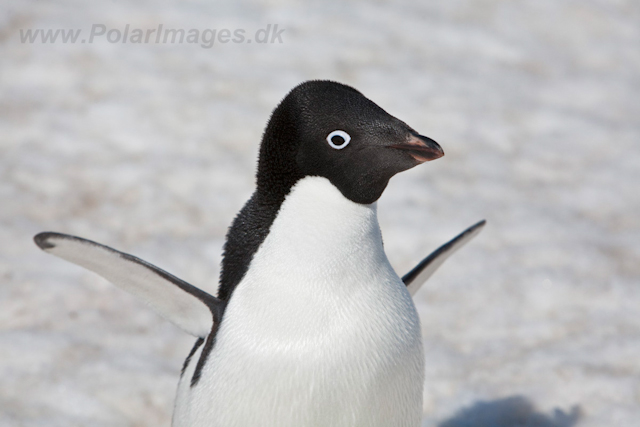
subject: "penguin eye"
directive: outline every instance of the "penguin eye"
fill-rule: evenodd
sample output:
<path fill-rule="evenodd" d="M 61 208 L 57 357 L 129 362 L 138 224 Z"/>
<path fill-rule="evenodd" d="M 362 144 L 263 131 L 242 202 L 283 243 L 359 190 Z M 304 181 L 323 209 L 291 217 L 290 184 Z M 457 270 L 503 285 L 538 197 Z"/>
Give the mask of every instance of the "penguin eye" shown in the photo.
<path fill-rule="evenodd" d="M 340 150 L 346 147 L 349 143 L 351 139 L 350 135 L 344 131 L 340 130 L 335 130 L 328 135 L 326 139 L 329 144 L 332 148 Z"/>

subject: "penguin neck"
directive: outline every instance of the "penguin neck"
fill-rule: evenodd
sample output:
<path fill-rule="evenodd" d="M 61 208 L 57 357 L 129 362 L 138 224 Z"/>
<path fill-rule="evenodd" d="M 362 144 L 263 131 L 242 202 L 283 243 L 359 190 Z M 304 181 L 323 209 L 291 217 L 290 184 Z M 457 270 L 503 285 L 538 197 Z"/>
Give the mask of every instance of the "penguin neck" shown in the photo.
<path fill-rule="evenodd" d="M 354 239 L 353 244 L 359 244 L 362 237 L 371 238 L 377 243 L 381 243 L 380 231 L 377 218 L 377 203 L 369 204 L 358 204 L 346 198 L 327 178 L 316 176 L 307 176 L 299 181 L 294 185 L 282 204 L 275 223 L 270 233 L 282 233 L 292 247 L 305 246 L 309 244 L 335 246 L 334 242 Z"/>
<path fill-rule="evenodd" d="M 352 275 L 364 271 L 362 262 L 389 265 L 382 247 L 382 239 L 377 218 L 376 204 L 358 204 L 348 199 L 326 178 L 308 176 L 298 180 L 282 195 L 258 187 L 256 191 L 235 219 L 227 235 L 218 292 L 218 297 L 228 302 L 233 292 L 250 270 L 265 268 L 269 270 L 284 269 L 284 274 L 323 277 L 329 272 L 345 271 Z"/>
<path fill-rule="evenodd" d="M 252 269 L 257 266 L 257 270 L 268 269 L 271 277 L 288 277 L 292 280 L 308 281 L 311 276 L 322 282 L 340 284 L 347 275 L 353 280 L 364 265 L 388 265 L 382 246 L 382 239 L 377 218 L 377 204 L 359 204 L 349 200 L 325 177 L 308 176 L 300 180 L 293 186 L 283 202 L 265 240 L 252 261 Z"/>

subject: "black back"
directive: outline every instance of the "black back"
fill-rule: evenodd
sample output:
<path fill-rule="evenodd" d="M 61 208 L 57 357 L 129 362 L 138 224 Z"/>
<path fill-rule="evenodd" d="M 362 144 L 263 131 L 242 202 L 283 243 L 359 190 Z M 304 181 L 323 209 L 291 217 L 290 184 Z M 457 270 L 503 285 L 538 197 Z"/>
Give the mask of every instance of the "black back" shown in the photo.
<path fill-rule="evenodd" d="M 255 253 L 265 239 L 282 203 L 293 185 L 303 176 L 296 165 L 297 137 L 298 131 L 294 117 L 295 102 L 289 94 L 273 112 L 263 136 L 259 155 L 256 190 L 234 220 L 227 234 L 224 249 L 218 296 L 222 301 L 228 301 L 232 292 L 244 276 Z"/>

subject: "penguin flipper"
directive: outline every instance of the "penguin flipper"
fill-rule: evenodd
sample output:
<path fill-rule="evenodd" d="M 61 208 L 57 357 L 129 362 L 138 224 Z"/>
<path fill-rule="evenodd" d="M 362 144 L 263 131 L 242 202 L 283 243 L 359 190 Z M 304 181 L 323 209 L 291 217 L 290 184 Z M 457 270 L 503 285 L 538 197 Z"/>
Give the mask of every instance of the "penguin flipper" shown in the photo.
<path fill-rule="evenodd" d="M 141 259 L 86 239 L 60 233 L 44 232 L 36 235 L 33 240 L 44 251 L 91 270 L 124 290 L 143 300 L 157 313 L 191 335 L 204 338 L 211 332 L 214 323 L 219 321 L 224 305 L 219 299 Z"/>
<path fill-rule="evenodd" d="M 468 228 L 457 236 L 437 249 L 424 259 L 410 271 L 401 278 L 412 296 L 413 296 L 433 273 L 455 252 L 467 243 L 477 235 L 478 235 L 487 222 L 483 220 Z"/>

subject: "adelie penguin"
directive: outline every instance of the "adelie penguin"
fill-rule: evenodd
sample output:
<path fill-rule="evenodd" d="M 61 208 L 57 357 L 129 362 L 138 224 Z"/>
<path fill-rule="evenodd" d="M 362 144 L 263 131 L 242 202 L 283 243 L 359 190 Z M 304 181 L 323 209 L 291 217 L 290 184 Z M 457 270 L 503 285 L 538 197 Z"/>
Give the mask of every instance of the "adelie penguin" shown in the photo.
<path fill-rule="evenodd" d="M 36 244 L 47 252 L 91 270 L 147 302 L 156 312 L 198 339 L 183 365 L 173 416 L 173 427 L 416 427 L 421 424 L 424 363 L 420 323 L 411 297 L 443 261 L 480 231 L 485 221 L 474 225 L 427 257 L 401 279 L 385 256 L 375 205 L 393 175 L 444 155 L 438 143 L 418 133 L 349 86 L 329 81 L 309 81 L 294 88 L 274 110 L 264 133 L 260 149 L 255 192 L 234 220 L 227 235 L 217 298 L 136 257 L 78 237 L 48 232 L 35 235 Z"/>

